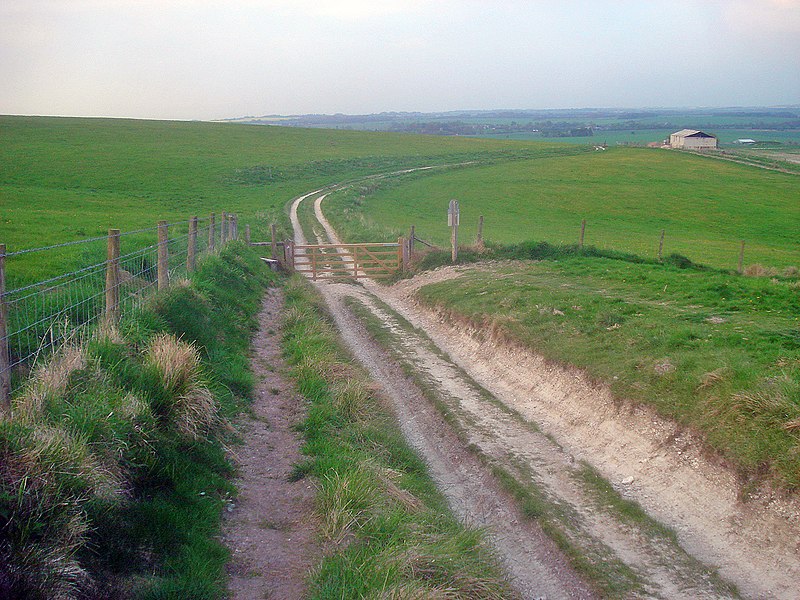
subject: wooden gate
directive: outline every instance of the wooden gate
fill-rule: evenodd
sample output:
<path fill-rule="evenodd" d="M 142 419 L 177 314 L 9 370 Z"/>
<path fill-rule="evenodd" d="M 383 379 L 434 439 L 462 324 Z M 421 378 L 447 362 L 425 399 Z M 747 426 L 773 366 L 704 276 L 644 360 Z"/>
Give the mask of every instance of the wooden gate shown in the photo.
<path fill-rule="evenodd" d="M 404 267 L 404 258 L 407 254 L 405 241 L 401 238 L 397 243 L 326 244 L 306 245 L 292 244 L 287 257 L 294 270 L 307 276 L 313 280 L 337 280 L 359 278 L 384 278 L 392 275 Z"/>

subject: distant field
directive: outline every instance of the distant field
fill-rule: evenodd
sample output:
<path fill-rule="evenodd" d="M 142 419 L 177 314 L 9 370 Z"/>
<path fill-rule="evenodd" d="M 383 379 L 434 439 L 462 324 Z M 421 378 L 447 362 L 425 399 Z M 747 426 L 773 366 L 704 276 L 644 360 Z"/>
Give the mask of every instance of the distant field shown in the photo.
<path fill-rule="evenodd" d="M 461 200 L 460 240 L 469 245 L 474 239 L 479 215 L 485 215 L 485 239 L 495 242 L 514 243 L 526 240 L 542 240 L 554 243 L 577 243 L 582 219 L 587 219 L 585 243 L 608 249 L 622 250 L 648 257 L 656 256 L 661 229 L 667 230 L 663 254 L 679 253 L 696 261 L 723 268 L 736 268 L 740 241 L 746 240 L 745 264 L 760 263 L 777 267 L 800 264 L 797 226 L 800 221 L 800 177 L 683 153 L 649 149 L 620 148 L 571 156 L 550 157 L 449 172 L 414 179 L 375 190 L 358 190 L 332 197 L 329 202 L 335 220 L 337 213 L 348 215 L 337 224 L 346 231 L 355 224 L 374 233 L 356 230 L 350 235 L 395 237 L 414 224 L 420 237 L 442 245 L 450 244 L 445 212 L 450 198 Z"/>
<path fill-rule="evenodd" d="M 676 131 L 672 129 L 596 131 L 592 137 L 571 137 L 545 138 L 537 133 L 519 133 L 475 136 L 487 139 L 502 139 L 526 141 L 535 140 L 542 140 L 566 143 L 589 144 L 605 144 L 612 145 L 623 144 L 646 145 L 651 142 L 659 142 L 669 138 L 670 134 Z M 705 130 L 717 136 L 721 145 L 736 147 L 733 142 L 738 139 L 754 139 L 758 141 L 776 141 L 786 144 L 800 144 L 800 130 L 781 130 L 725 129 L 714 130 L 710 128 Z"/>
<path fill-rule="evenodd" d="M 224 211 L 241 213 L 243 223 L 251 222 L 263 237 L 271 220 L 285 221 L 284 204 L 293 196 L 310 188 L 367 174 L 426 164 L 478 159 L 526 149 L 523 144 L 473 139 L 207 123 L 34 117 L 0 117 L 0 241 L 11 251 L 104 235 L 110 227 L 130 230 L 154 226 L 159 219 L 178 220 Z M 56 261 L 35 263 L 29 266 L 44 273 L 59 272 L 82 258 L 74 247 Z M 92 253 L 103 253 L 102 243 Z"/>

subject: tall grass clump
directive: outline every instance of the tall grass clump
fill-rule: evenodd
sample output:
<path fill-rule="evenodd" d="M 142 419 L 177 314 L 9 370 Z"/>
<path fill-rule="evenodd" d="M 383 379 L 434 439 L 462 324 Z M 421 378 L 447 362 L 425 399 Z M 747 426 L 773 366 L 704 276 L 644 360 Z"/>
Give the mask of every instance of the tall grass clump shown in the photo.
<path fill-rule="evenodd" d="M 223 448 L 229 434 L 226 417 L 241 410 L 251 389 L 246 353 L 261 293 L 271 279 L 256 256 L 242 244 L 230 244 L 201 263 L 191 280 L 158 294 L 114 328 L 100 328 L 93 339 L 82 346 L 65 346 L 35 370 L 13 400 L 12 412 L 0 421 L 0 598 L 218 598 L 224 596 L 224 565 L 228 555 L 217 539 L 221 509 L 235 491 L 227 479 L 233 473 Z"/>
<path fill-rule="evenodd" d="M 163 416 L 181 435 L 196 439 L 210 430 L 217 420 L 217 403 L 213 394 L 202 379 L 200 352 L 191 344 L 180 341 L 169 334 L 159 334 L 152 339 L 145 352 L 145 364 L 156 372 L 164 387 L 164 402 L 158 407 Z"/>
<path fill-rule="evenodd" d="M 322 524 L 321 535 L 327 546 L 322 563 L 311 577 L 310 598 L 516 598 L 481 530 L 465 527 L 457 522 L 427 474 L 423 461 L 408 447 L 390 410 L 385 406 L 374 385 L 344 351 L 316 293 L 298 277 L 288 282 L 283 345 L 299 389 L 310 403 L 307 417 L 301 426 L 305 439 L 303 451 L 309 458 L 295 468 L 294 477 L 314 476 L 318 483 L 317 508 Z"/>

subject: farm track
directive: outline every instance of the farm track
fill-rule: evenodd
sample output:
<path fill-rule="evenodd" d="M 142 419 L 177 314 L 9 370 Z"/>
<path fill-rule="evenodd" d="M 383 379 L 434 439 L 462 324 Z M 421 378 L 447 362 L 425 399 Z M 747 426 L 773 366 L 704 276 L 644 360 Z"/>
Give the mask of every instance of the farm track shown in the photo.
<path fill-rule="evenodd" d="M 693 152 L 699 155 L 743 165 L 762 169 L 794 175 L 800 175 L 800 170 L 793 166 L 787 167 L 776 163 L 772 164 L 768 164 L 763 161 L 771 157 L 760 155 L 756 155 L 757 157 L 753 159 L 739 154 Z M 792 165 L 798 165 L 800 162 L 797 155 L 785 154 L 776 158 L 776 159 Z M 758 160 L 759 156 L 762 160 Z"/>
<path fill-rule="evenodd" d="M 520 515 L 517 507 L 501 492 L 490 470 L 508 475 L 542 499 L 546 519 L 578 555 L 591 564 L 604 564 L 596 584 L 608 595 L 674 598 L 715 598 L 736 596 L 735 584 L 743 596 L 755 598 L 796 598 L 800 569 L 797 544 L 800 519 L 797 505 L 766 495 L 744 504 L 738 500 L 739 487 L 732 474 L 702 457 L 695 440 L 645 409 L 620 406 L 606 390 L 593 385 L 578 371 L 552 365 L 529 352 L 496 343 L 443 315 L 416 305 L 413 292 L 425 283 L 459 275 L 450 267 L 388 288 L 376 285 L 318 284 L 347 342 L 387 391 L 407 436 L 431 465 L 433 476 L 462 519 L 486 526 L 524 596 L 590 597 L 566 565 L 566 559 L 551 544 L 542 555 L 542 531 Z M 633 523 L 601 498 L 587 481 L 584 460 L 611 482 L 619 495 L 639 503 L 653 519 Z M 315 214 L 330 242 L 339 241 L 321 211 L 322 196 L 313 193 L 294 201 L 292 215 L 296 241 L 304 242 L 296 211 L 299 202 L 315 196 Z M 446 413 L 459 447 L 444 446 L 441 418 L 431 412 L 433 404 Z M 382 330 L 386 348 L 376 348 L 363 323 Z M 404 369 L 414 381 L 399 387 L 414 390 L 398 395 L 398 369 Z M 377 366 L 375 355 L 393 359 L 394 376 Z M 502 505 L 489 508 L 479 490 L 488 488 Z M 456 464 L 444 460 L 448 451 L 460 457 Z M 659 523 L 675 530 L 671 536 Z"/>

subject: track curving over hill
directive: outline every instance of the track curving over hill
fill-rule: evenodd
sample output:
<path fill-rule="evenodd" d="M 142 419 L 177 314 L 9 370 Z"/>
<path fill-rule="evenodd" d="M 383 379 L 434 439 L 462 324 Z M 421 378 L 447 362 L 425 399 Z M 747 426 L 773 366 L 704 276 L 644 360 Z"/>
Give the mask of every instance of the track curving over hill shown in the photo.
<path fill-rule="evenodd" d="M 366 280 L 363 285 L 318 283 L 320 289 L 355 356 L 365 364 L 392 402 L 407 436 L 431 466 L 432 474 L 458 514 L 465 520 L 485 525 L 523 595 L 553 598 L 590 597 L 589 589 L 580 581 L 564 556 L 499 486 L 498 472 L 541 495 L 544 517 L 566 539 L 575 563 L 600 564 L 594 586 L 604 595 L 664 598 L 797 598 L 800 575 L 800 504 L 771 495 L 744 502 L 739 501 L 739 485 L 733 473 L 707 460 L 691 437 L 645 408 L 618 405 L 608 390 L 589 381 L 580 371 L 551 364 L 527 350 L 506 346 L 418 305 L 413 293 L 424 284 L 459 275 L 460 269 L 451 266 L 385 288 Z M 318 241 L 340 241 L 321 210 L 325 195 L 318 189 L 293 201 L 291 213 L 296 243 L 306 242 L 296 213 L 300 202 L 314 200 Z M 648 515 L 640 520 L 630 520 L 597 491 L 614 488 L 616 497 L 638 503 Z M 366 330 L 365 320 L 384 331 L 388 347 L 379 347 Z M 598 473 L 612 484 L 589 483 Z"/>

